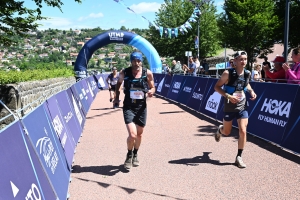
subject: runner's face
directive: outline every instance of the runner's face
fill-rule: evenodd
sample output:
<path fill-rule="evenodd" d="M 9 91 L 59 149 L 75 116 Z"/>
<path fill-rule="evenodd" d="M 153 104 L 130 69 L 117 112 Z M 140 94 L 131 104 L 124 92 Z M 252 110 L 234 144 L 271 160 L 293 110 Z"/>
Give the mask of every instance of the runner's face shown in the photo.
<path fill-rule="evenodd" d="M 135 59 L 133 60 L 132 60 L 131 64 L 133 65 L 131 66 L 138 68 L 139 66 L 140 68 L 142 64 L 141 60 Z"/>
<path fill-rule="evenodd" d="M 247 56 L 246 55 L 242 55 L 236 58 L 235 59 L 235 63 L 236 67 L 245 67 L 247 63 Z"/>

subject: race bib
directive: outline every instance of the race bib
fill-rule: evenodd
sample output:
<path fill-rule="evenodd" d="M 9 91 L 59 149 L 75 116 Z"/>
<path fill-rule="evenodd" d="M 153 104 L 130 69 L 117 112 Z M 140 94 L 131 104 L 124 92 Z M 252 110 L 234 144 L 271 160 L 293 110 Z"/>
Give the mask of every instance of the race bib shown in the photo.
<path fill-rule="evenodd" d="M 144 99 L 144 92 L 143 91 L 135 90 L 130 90 L 130 98 L 133 99 Z"/>
<path fill-rule="evenodd" d="M 113 80 L 111 83 L 111 85 L 116 85 L 118 80 Z"/>
<path fill-rule="evenodd" d="M 233 96 L 240 100 L 241 101 L 245 99 L 245 93 L 242 91 L 237 91 L 233 93 Z"/>

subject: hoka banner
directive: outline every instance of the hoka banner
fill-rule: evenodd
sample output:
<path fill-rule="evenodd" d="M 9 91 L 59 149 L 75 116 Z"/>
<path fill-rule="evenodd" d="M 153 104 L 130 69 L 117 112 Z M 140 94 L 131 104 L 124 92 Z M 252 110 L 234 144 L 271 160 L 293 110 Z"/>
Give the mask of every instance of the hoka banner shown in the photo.
<path fill-rule="evenodd" d="M 89 109 L 93 101 L 94 97 L 94 95 L 91 89 L 87 83 L 88 79 L 87 81 L 87 78 L 82 81 L 77 82 L 80 84 L 81 84 L 82 91 L 82 95 L 83 94 L 88 106 Z"/>
<path fill-rule="evenodd" d="M 289 119 L 285 129 L 284 135 L 281 143 L 280 144 L 281 146 L 291 150 L 295 152 L 300 153 L 300 86 L 298 86 L 298 89 L 296 97 L 290 111 Z M 293 93 L 292 90 L 289 90 L 292 96 Z"/>
<path fill-rule="evenodd" d="M 0 173 L 0 199 L 6 200 L 15 199 L 13 200 L 36 199 L 56 199 L 56 196 L 50 184 L 34 150 L 27 136 L 23 133 L 20 122 L 16 121 L 1 132 L 0 133 L 0 164 L 1 168 Z"/>
<path fill-rule="evenodd" d="M 199 79 L 199 77 L 190 76 L 186 76 L 186 79 L 184 81 L 183 87 L 177 99 L 178 102 L 186 105 L 190 99 L 193 93 L 195 87 Z M 196 105 L 192 102 L 191 103 L 192 105 Z"/>
<path fill-rule="evenodd" d="M 72 92 L 74 96 L 77 100 L 79 103 L 80 101 L 80 105 L 79 105 L 83 112 L 85 116 L 87 115 L 89 108 L 89 106 L 87 100 L 88 97 L 87 97 L 84 89 L 80 83 L 82 81 L 84 80 L 82 80 L 76 83 L 72 86 L 71 87 Z"/>
<path fill-rule="evenodd" d="M 67 93 L 66 91 L 62 91 L 55 95 L 55 96 L 62 115 L 65 123 L 66 123 L 74 139 L 76 145 L 78 142 L 82 132 L 82 129 L 80 125 L 83 121 L 83 119 L 80 113 L 78 113 L 79 115 L 78 117 L 72 108 L 72 104 L 70 100 L 67 95 Z"/>
<path fill-rule="evenodd" d="M 191 95 L 186 105 L 191 108 L 198 111 L 202 103 L 204 98 L 205 98 L 207 85 L 209 79 L 207 78 L 203 78 L 197 77 L 197 83 L 195 84 L 191 93 Z M 194 77 L 189 76 L 188 79 L 192 78 Z"/>
<path fill-rule="evenodd" d="M 48 113 L 52 124 L 57 136 L 58 137 L 62 147 L 63 147 L 69 168 L 70 170 L 72 165 L 74 155 L 75 147 L 76 144 L 72 135 L 70 131 L 66 125 L 65 121 L 64 121 L 56 99 L 54 95 L 52 97 L 48 99 L 44 105 L 45 107 L 46 113 Z"/>
<path fill-rule="evenodd" d="M 176 76 L 173 76 L 171 87 L 169 90 L 167 97 L 168 98 L 173 100 L 176 101 L 183 87 L 185 79 L 188 77 L 186 76 L 174 75 Z"/>
<path fill-rule="evenodd" d="M 75 96 L 70 88 L 66 90 L 68 97 L 70 101 L 69 100 L 72 109 L 75 114 L 76 118 L 78 121 L 82 129 L 83 129 L 85 121 L 86 117 L 85 119 L 85 114 L 84 114 L 81 102 L 80 102 L 78 98 L 77 100 L 77 95 Z"/>
<path fill-rule="evenodd" d="M 96 76 L 91 76 L 87 78 L 86 81 L 88 85 L 89 90 L 91 90 L 91 93 L 94 100 L 98 92 L 98 89 L 97 84 L 94 78 Z"/>
<path fill-rule="evenodd" d="M 297 90 L 299 86 L 297 85 L 276 84 L 256 83 L 255 90 L 257 97 L 255 104 L 252 110 L 249 110 L 249 116 L 250 114 L 249 122 L 248 131 L 253 134 L 275 143 L 280 144 L 281 141 L 288 122 L 289 121 Z"/>
<path fill-rule="evenodd" d="M 153 76 L 154 74 L 154 82 L 156 89 L 156 93 L 161 95 L 162 90 L 165 78 L 166 75 L 162 74 L 155 74 L 154 72 Z"/>
<path fill-rule="evenodd" d="M 160 94 L 165 97 L 166 97 L 170 88 L 172 81 L 172 76 L 168 75 L 165 75 L 165 77 L 163 83 L 162 89 Z M 162 83 L 162 80 L 161 81 Z"/>
<path fill-rule="evenodd" d="M 70 171 L 67 166 L 67 162 L 64 153 L 63 149 L 52 125 L 50 117 L 49 118 L 44 109 L 44 104 L 42 104 L 33 111 L 27 115 L 22 120 L 25 127 L 28 133 L 28 135 L 32 143 L 35 148 L 41 162 L 50 180 L 59 199 L 67 199 L 68 187 L 69 183 Z M 21 167 L 21 165 L 17 167 Z"/>

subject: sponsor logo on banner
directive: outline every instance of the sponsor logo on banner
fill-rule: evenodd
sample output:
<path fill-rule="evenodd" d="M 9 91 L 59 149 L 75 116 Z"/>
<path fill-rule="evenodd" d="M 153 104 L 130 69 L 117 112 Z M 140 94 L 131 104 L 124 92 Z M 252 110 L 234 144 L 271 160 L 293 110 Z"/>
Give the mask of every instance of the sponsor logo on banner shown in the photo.
<path fill-rule="evenodd" d="M 83 120 L 82 116 L 76 102 L 75 101 L 75 100 L 72 94 L 72 99 L 73 103 L 76 116 L 80 124 L 82 124 Z"/>
<path fill-rule="evenodd" d="M 186 87 L 188 86 L 184 87 L 183 91 L 189 93 L 191 92 L 192 88 L 190 87 Z"/>
<path fill-rule="evenodd" d="M 275 99 L 271 99 L 265 98 L 265 99 L 260 111 L 264 112 L 263 114 L 259 114 L 258 117 L 259 120 L 274 124 L 282 127 L 286 127 L 285 126 L 289 117 L 290 112 L 292 105 L 292 103 L 291 102 L 283 101 Z M 277 118 L 280 116 L 281 117 L 285 117 L 286 119 L 287 120 L 282 120 Z M 273 116 L 268 116 L 270 114 Z"/>
<path fill-rule="evenodd" d="M 203 96 L 203 95 L 198 92 L 200 92 L 200 88 L 197 90 L 199 91 L 193 92 L 192 98 L 200 100 L 202 100 Z"/>
<path fill-rule="evenodd" d="M 211 112 L 216 113 L 217 113 L 219 105 L 221 100 L 221 95 L 217 92 L 215 92 L 211 95 L 210 96 L 206 104 L 206 105 L 205 109 Z"/>
<path fill-rule="evenodd" d="M 165 84 L 165 87 L 170 88 L 170 84 Z"/>
<path fill-rule="evenodd" d="M 66 122 L 67 124 L 72 117 L 73 117 L 73 114 L 70 110 L 66 116 L 64 116 L 64 118 Z"/>
<path fill-rule="evenodd" d="M 157 89 L 158 92 L 161 92 L 163 86 L 164 78 L 160 81 L 160 82 Z"/>
<path fill-rule="evenodd" d="M 54 118 L 52 123 L 55 130 L 59 138 L 60 138 L 64 128 L 62 123 L 61 122 L 59 117 L 58 116 L 57 114 Z M 67 141 L 67 136 L 66 132 L 64 132 L 62 137 L 61 142 L 63 148 L 65 147 L 66 139 Z"/>
<path fill-rule="evenodd" d="M 47 167 L 51 169 L 52 174 L 54 174 L 57 167 L 58 161 L 59 161 L 58 156 L 55 150 L 50 138 L 48 137 L 44 137 L 37 140 L 36 145 L 35 145 L 38 150 L 39 148 L 39 154 L 43 156 L 45 162 Z M 46 128 L 44 127 L 45 134 L 48 136 L 48 134 Z"/>
<path fill-rule="evenodd" d="M 89 82 L 87 82 L 89 91 L 92 96 L 93 98 L 94 96 L 94 95 L 90 86 Z"/>
<path fill-rule="evenodd" d="M 85 99 L 87 100 L 88 99 L 87 94 L 84 88 L 81 89 L 81 90 L 83 94 Z M 82 99 L 82 98 L 81 97 L 81 99 Z"/>
<path fill-rule="evenodd" d="M 181 82 L 175 82 L 173 86 L 172 92 L 175 93 L 179 93 L 180 85 L 181 87 Z"/>
<path fill-rule="evenodd" d="M 26 196 L 25 200 L 41 200 L 42 198 L 39 190 L 37 186 L 33 183 L 32 183 L 31 187 L 28 192 Z"/>
<path fill-rule="evenodd" d="M 123 41 L 124 33 L 120 32 L 111 32 L 109 33 L 108 34 L 111 41 L 113 40 L 116 41 Z"/>
<path fill-rule="evenodd" d="M 105 85 L 104 81 L 102 77 L 101 76 L 98 80 L 98 84 L 99 83 L 101 87 L 105 87 Z"/>

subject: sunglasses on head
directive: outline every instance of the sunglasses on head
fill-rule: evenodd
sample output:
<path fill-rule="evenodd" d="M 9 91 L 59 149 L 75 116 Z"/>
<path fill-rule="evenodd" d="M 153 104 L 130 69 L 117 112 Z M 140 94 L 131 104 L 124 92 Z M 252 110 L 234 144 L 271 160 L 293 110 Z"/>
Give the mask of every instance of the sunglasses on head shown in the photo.
<path fill-rule="evenodd" d="M 234 54 L 234 58 L 238 57 L 242 55 L 246 55 L 247 57 L 247 53 L 244 51 L 238 51 Z"/>

